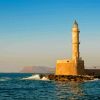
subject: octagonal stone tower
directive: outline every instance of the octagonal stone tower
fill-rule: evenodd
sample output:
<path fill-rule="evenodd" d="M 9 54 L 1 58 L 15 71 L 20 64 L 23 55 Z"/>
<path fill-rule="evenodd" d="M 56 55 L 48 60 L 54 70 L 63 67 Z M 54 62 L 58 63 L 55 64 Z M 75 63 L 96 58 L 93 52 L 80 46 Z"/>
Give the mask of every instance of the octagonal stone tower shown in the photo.
<path fill-rule="evenodd" d="M 80 44 L 79 39 L 79 31 L 80 33 L 77 22 L 75 21 L 73 26 L 72 29 L 72 59 L 69 59 L 57 60 L 56 65 L 56 70 L 55 74 L 58 75 L 84 75 L 85 74 L 84 71 L 84 59 L 83 61 L 81 57 L 80 59 L 79 45 Z"/>

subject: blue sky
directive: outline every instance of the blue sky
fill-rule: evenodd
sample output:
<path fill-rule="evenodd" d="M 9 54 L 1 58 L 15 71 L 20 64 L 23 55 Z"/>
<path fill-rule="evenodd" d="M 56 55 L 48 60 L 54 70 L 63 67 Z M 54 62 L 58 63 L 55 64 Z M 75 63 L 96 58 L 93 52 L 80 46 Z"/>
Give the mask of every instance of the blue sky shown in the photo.
<path fill-rule="evenodd" d="M 80 52 L 82 57 L 85 61 L 85 66 L 88 67 L 96 66 L 100 66 L 100 60 L 99 62 L 100 56 L 99 54 L 100 50 L 100 44 L 99 46 L 100 40 L 100 0 L 0 0 L 0 70 L 3 71 L 16 71 L 20 70 L 23 66 L 30 66 L 34 65 L 38 66 L 54 66 L 55 68 L 56 60 L 58 59 L 69 58 L 67 59 L 71 58 L 71 30 L 74 20 L 76 19 L 79 25 L 80 31 L 80 41 L 81 43 L 80 48 Z"/>

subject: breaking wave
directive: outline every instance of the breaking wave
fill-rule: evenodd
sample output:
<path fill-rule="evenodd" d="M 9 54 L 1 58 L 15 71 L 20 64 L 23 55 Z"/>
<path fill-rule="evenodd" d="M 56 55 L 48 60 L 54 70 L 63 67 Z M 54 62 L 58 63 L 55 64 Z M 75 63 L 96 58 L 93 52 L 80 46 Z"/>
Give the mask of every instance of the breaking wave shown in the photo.
<path fill-rule="evenodd" d="M 91 80 L 87 80 L 83 82 L 88 82 L 99 81 L 100 79 L 99 78 L 95 78 Z"/>
<path fill-rule="evenodd" d="M 21 79 L 24 80 L 49 80 L 47 77 L 43 76 L 42 77 L 38 74 L 34 75 L 33 75 L 29 77 L 23 78 Z"/>
<path fill-rule="evenodd" d="M 96 81 L 100 80 L 99 78 L 94 78 L 94 79 L 90 81 Z"/>

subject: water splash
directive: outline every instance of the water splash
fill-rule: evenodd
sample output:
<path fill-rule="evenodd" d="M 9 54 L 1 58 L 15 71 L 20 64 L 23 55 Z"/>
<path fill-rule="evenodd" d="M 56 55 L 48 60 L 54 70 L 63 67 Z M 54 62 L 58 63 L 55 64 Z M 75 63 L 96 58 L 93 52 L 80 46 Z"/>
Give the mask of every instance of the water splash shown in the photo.
<path fill-rule="evenodd" d="M 100 80 L 99 78 L 95 78 L 92 80 L 89 81 L 96 81 Z"/>
<path fill-rule="evenodd" d="M 47 77 L 43 76 L 42 77 L 38 74 L 34 75 L 33 75 L 29 77 L 23 78 L 21 79 L 26 80 L 49 80 Z"/>
<path fill-rule="evenodd" d="M 39 74 L 35 74 L 37 75 L 33 75 L 29 77 L 23 78 L 21 79 L 28 80 L 40 80 L 40 78 Z"/>
<path fill-rule="evenodd" d="M 44 77 L 40 80 L 50 80 L 46 77 Z"/>

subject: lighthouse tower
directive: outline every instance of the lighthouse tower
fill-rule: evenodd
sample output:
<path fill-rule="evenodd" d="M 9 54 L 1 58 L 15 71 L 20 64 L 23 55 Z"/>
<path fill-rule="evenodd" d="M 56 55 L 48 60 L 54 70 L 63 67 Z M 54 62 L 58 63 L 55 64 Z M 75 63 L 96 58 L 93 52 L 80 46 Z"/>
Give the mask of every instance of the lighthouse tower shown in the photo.
<path fill-rule="evenodd" d="M 79 38 L 79 31 L 80 33 L 77 22 L 75 21 L 73 26 L 72 29 L 72 59 L 78 60 L 80 55 L 79 54 L 79 43 L 80 45 Z"/>
<path fill-rule="evenodd" d="M 80 44 L 79 39 L 79 33 L 80 33 L 77 22 L 75 21 L 72 28 L 72 59 L 69 59 L 57 60 L 56 65 L 56 70 L 55 74 L 58 75 L 81 75 L 85 74 L 84 71 L 84 60 L 81 59 L 83 58 L 80 59 L 79 44 Z"/>

